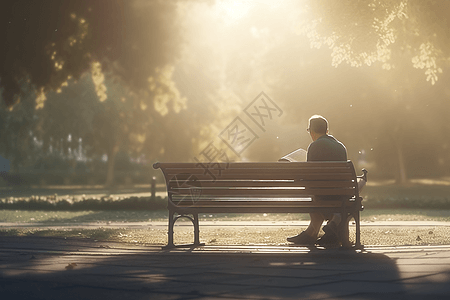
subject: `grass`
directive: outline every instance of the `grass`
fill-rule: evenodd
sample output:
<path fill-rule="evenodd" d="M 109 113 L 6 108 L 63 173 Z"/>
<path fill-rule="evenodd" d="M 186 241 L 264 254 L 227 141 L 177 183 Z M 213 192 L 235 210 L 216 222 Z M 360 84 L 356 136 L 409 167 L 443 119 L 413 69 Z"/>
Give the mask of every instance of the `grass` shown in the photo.
<path fill-rule="evenodd" d="M 413 184 L 404 186 L 392 184 L 393 185 L 382 185 L 366 186 L 361 193 L 364 198 L 363 205 L 368 208 L 397 208 L 444 209 L 450 209 L 450 185 L 441 185 Z"/>

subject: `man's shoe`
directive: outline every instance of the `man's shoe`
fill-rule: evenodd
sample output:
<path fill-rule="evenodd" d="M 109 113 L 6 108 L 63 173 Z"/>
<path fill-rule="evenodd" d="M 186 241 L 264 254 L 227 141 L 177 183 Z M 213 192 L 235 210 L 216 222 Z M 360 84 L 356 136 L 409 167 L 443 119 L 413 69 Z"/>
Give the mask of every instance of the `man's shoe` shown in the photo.
<path fill-rule="evenodd" d="M 331 221 L 327 223 L 322 229 L 325 233 L 326 234 L 333 234 L 337 236 L 338 236 L 338 226 L 335 222 L 331 222 Z"/>
<path fill-rule="evenodd" d="M 317 244 L 320 246 L 326 247 L 333 246 L 339 246 L 340 244 L 340 242 L 338 236 L 334 234 L 327 234 L 327 233 L 317 240 Z"/>
<path fill-rule="evenodd" d="M 338 229 L 336 223 L 332 222 L 330 222 L 322 228 L 325 233 L 322 237 L 317 240 L 317 244 L 321 246 L 336 246 L 340 244 L 340 243 L 338 235 Z"/>
<path fill-rule="evenodd" d="M 313 237 L 308 234 L 304 231 L 299 234 L 295 236 L 287 238 L 287 241 L 297 244 L 297 245 L 310 246 L 314 245 L 316 241 L 316 238 Z"/>

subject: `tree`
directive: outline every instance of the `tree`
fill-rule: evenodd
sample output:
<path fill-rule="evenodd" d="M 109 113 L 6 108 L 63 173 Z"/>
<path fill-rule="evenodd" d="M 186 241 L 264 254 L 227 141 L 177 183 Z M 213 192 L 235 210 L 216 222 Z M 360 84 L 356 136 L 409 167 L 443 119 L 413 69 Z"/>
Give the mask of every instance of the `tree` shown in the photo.
<path fill-rule="evenodd" d="M 396 178 L 398 183 L 406 183 L 408 179 L 408 156 L 416 151 L 406 151 L 412 147 L 410 140 L 419 138 L 413 133 L 418 124 L 429 124 L 432 116 L 424 110 L 425 105 L 420 105 L 419 98 L 414 92 L 418 84 L 416 74 L 412 68 L 424 70 L 426 80 L 434 86 L 450 61 L 450 37 L 448 33 L 450 6 L 449 1 L 432 1 L 402 0 L 380 1 L 310 1 L 310 10 L 312 19 L 305 22 L 302 31 L 309 38 L 312 47 L 319 48 L 326 44 L 332 51 L 332 65 L 336 67 L 345 62 L 352 67 L 371 66 L 379 66 L 381 71 L 376 73 L 378 77 L 371 80 L 388 90 L 373 107 L 383 107 L 382 113 L 370 129 L 377 128 L 384 132 L 382 140 L 378 141 L 380 150 L 388 145 L 394 146 L 384 154 L 385 160 L 390 161 L 390 166 L 396 166 Z M 380 110 L 372 110 L 372 113 L 380 113 Z"/>
<path fill-rule="evenodd" d="M 0 38 L 5 46 L 0 49 L 0 53 L 4 58 L 4 67 L 0 69 L 0 83 L 5 103 L 9 108 L 26 96 L 19 88 L 22 79 L 35 88 L 36 102 L 32 107 L 43 108 L 47 100 L 49 107 L 39 112 L 39 120 L 36 132 L 45 150 L 50 146 L 66 151 L 81 138 L 92 155 L 108 154 L 107 184 L 112 186 L 114 170 L 114 159 L 119 150 L 140 152 L 144 143 L 157 126 L 152 123 L 152 113 L 164 115 L 166 107 L 174 107 L 176 112 L 185 107 L 185 100 L 179 93 L 166 70 L 170 69 L 180 50 L 179 35 L 177 20 L 177 1 L 142 0 L 83 0 L 75 1 L 53 0 L 39 0 L 35 1 L 19 0 L 15 1 L 4 1 L 0 3 L 0 18 L 4 21 L 0 30 Z"/>
<path fill-rule="evenodd" d="M 114 171 L 116 157 L 120 150 L 130 152 L 134 151 L 138 152 L 141 145 L 145 140 L 146 131 L 151 131 L 149 124 L 151 117 L 145 118 L 146 112 L 143 106 L 148 105 L 148 101 L 139 103 L 135 100 L 136 96 L 123 86 L 122 82 L 114 82 L 109 78 L 104 82 L 107 89 L 108 96 L 106 100 L 101 102 L 96 103 L 90 130 L 84 137 L 84 143 L 88 150 L 88 156 L 107 154 L 107 169 L 105 185 L 112 188 L 114 181 Z"/>
<path fill-rule="evenodd" d="M 117 76 L 134 91 L 148 88 L 148 79 L 154 72 L 156 67 L 165 65 L 175 56 L 179 49 L 176 42 L 177 33 L 175 19 L 177 1 L 117 0 L 99 0 L 95 1 L 85 0 L 72 1 L 58 0 L 16 0 L 14 1 L 0 1 L 0 18 L 2 22 L 0 29 L 0 39 L 4 46 L 0 48 L 0 54 L 3 58 L 3 65 L 0 69 L 0 84 L 3 89 L 3 99 L 9 107 L 20 99 L 20 80 L 24 79 L 36 87 L 37 92 L 42 95 L 51 90 L 56 90 L 72 78 L 77 79 L 85 72 L 90 70 L 93 64 L 100 63 L 103 71 L 109 72 Z M 41 102 L 46 97 L 40 97 Z"/>
<path fill-rule="evenodd" d="M 22 167 L 31 162 L 35 154 L 36 149 L 34 139 L 33 130 L 37 122 L 36 114 L 34 105 L 35 97 L 33 97 L 34 91 L 31 85 L 21 80 L 20 85 L 21 92 L 25 95 L 20 102 L 13 106 L 8 108 L 3 101 L 0 104 L 0 154 L 11 162 L 11 171 L 16 172 Z"/>
<path fill-rule="evenodd" d="M 322 0 L 318 1 L 310 1 L 310 11 L 312 18 L 303 24 L 301 31 L 309 37 L 312 47 L 320 48 L 324 44 L 332 50 L 332 65 L 337 66 L 344 62 L 356 67 L 364 65 L 380 64 L 382 68 L 388 70 L 401 67 L 396 60 L 400 57 L 406 58 L 416 68 L 425 70 L 426 80 L 434 84 L 438 79 L 438 74 L 442 73 L 443 66 L 447 65 L 450 59 L 450 37 L 448 33 L 450 22 L 450 2 L 446 1 L 425 0 L 389 0 L 383 1 L 347 0 L 343 1 Z"/>
<path fill-rule="evenodd" d="M 85 74 L 76 82 L 71 80 L 67 86 L 62 88 L 59 93 L 51 92 L 47 95 L 46 105 L 38 112 L 39 120 L 36 132 L 38 138 L 43 144 L 43 152 L 46 153 L 50 147 L 63 153 L 66 157 L 77 149 L 81 140 L 88 159 L 102 157 L 105 153 L 108 158 L 106 184 L 112 186 L 114 179 L 114 172 L 115 158 L 120 149 L 127 151 L 139 144 L 135 136 L 144 134 L 144 130 L 149 130 L 148 123 L 142 120 L 142 110 L 133 106 L 133 100 L 126 88 L 118 82 L 112 83 L 110 79 L 105 81 L 107 88 L 105 93 L 107 99 L 99 102 L 91 74 Z"/>
<path fill-rule="evenodd" d="M 102 82 L 104 86 L 104 98 L 98 99 L 96 87 L 93 81 L 93 74 L 86 73 L 77 81 L 72 80 L 58 92 L 51 92 L 47 94 L 46 105 L 36 113 L 39 119 L 35 131 L 38 138 L 43 144 L 43 153 L 51 147 L 67 155 L 77 149 L 80 139 L 89 160 L 107 155 L 106 185 L 110 187 L 114 184 L 115 156 L 121 151 L 135 157 L 144 154 L 148 157 L 163 148 L 175 148 L 187 153 L 188 142 L 180 143 L 180 139 L 173 139 L 177 132 L 172 133 L 170 124 L 176 124 L 175 119 L 181 116 L 176 116 L 184 106 L 185 99 L 181 97 L 171 78 L 171 73 L 158 71 L 159 76 L 155 78 L 151 77 L 153 95 L 143 93 L 139 94 L 134 93 L 119 79 L 107 73 Z M 155 139 L 156 135 L 165 139 Z"/>

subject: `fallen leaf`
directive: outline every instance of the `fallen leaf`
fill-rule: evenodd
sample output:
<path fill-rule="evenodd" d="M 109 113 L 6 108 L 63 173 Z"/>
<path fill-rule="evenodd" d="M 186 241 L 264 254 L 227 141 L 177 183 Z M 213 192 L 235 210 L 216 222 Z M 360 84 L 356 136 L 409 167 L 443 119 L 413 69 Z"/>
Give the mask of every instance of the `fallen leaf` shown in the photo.
<path fill-rule="evenodd" d="M 76 266 L 78 265 L 75 263 L 70 263 L 64 268 L 68 270 L 74 269 L 75 265 Z"/>

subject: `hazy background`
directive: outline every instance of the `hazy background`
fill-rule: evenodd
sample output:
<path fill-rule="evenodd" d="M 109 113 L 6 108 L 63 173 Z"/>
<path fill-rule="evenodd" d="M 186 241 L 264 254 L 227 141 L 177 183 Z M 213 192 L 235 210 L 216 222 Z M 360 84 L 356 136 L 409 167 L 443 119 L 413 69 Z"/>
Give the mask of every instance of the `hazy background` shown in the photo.
<path fill-rule="evenodd" d="M 152 175 L 151 164 L 157 161 L 194 161 L 211 141 L 234 161 L 273 161 L 298 148 L 306 148 L 311 141 L 306 129 L 309 116 L 319 114 L 329 119 L 330 133 L 346 145 L 349 157 L 358 169 L 367 168 L 373 180 L 394 180 L 402 185 L 413 179 L 446 180 L 450 175 L 449 109 L 450 105 L 449 64 L 450 35 L 447 20 L 450 10 L 445 1 L 357 1 L 341 4 L 330 1 L 154 1 L 136 0 L 132 1 L 68 1 L 20 1 L 3 4 L 3 27 L 0 38 L 7 41 L 1 53 L 5 61 L 0 83 L 2 98 L 0 110 L 0 155 L 10 162 L 8 177 L 4 174 L 3 185 L 20 184 L 81 184 L 146 183 Z M 239 155 L 234 154 L 218 136 L 238 115 L 259 137 Z M 284 112 L 266 119 L 264 130 L 256 126 L 243 111 L 262 91 Z"/>

